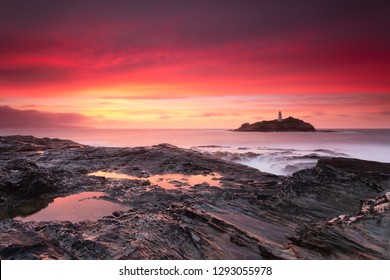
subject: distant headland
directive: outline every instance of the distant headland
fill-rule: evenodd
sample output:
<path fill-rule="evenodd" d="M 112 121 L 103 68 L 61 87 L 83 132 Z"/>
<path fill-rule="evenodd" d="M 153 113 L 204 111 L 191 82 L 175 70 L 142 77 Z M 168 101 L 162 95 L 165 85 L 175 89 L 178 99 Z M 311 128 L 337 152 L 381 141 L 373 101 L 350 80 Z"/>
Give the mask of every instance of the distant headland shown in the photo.
<path fill-rule="evenodd" d="M 244 123 L 237 129 L 234 131 L 253 132 L 295 132 L 293 131 L 300 132 L 312 132 L 316 131 L 313 125 L 302 120 L 296 118 L 290 117 L 283 119 L 281 111 L 278 113 L 278 119 L 267 121 L 256 122 L 251 124 L 249 123 Z"/>

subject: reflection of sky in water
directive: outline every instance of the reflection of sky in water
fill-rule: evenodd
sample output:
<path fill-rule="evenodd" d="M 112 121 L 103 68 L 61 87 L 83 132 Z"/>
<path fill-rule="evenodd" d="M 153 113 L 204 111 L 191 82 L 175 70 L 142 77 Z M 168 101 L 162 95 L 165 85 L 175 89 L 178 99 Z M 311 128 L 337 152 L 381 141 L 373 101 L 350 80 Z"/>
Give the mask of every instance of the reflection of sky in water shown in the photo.
<path fill-rule="evenodd" d="M 34 221 L 53 221 L 51 220 L 78 222 L 84 220 L 96 220 L 104 216 L 111 215 L 112 212 L 117 211 L 124 211 L 128 209 L 128 207 L 124 206 L 98 198 L 106 194 L 102 192 L 84 192 L 82 193 L 57 198 L 45 208 L 34 214 L 24 217 L 20 217 L 14 218 L 23 222 Z"/>
<path fill-rule="evenodd" d="M 211 186 L 220 187 L 220 183 L 218 179 L 221 177 L 219 174 L 211 175 L 186 175 L 177 173 L 175 174 L 169 174 L 155 175 L 145 178 L 141 178 L 124 174 L 109 172 L 98 171 L 87 175 L 92 176 L 98 176 L 113 179 L 118 179 L 141 180 L 149 180 L 152 185 L 158 185 L 163 188 L 171 190 L 179 188 L 185 188 L 187 189 L 198 184 L 207 183 Z"/>

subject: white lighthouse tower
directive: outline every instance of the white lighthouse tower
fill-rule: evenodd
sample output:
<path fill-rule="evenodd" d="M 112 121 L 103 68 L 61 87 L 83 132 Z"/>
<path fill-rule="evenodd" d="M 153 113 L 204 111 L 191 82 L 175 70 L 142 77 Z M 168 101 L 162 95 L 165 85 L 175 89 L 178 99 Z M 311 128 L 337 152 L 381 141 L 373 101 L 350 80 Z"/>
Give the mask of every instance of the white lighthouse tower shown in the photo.
<path fill-rule="evenodd" d="M 282 122 L 282 115 L 281 111 L 279 111 L 278 116 L 278 122 Z"/>

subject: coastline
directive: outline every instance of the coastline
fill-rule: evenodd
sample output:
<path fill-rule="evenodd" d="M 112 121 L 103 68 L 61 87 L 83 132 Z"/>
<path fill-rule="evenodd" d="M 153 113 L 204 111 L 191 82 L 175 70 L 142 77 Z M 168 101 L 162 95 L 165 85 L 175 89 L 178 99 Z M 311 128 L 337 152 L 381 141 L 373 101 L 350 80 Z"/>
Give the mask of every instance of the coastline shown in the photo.
<path fill-rule="evenodd" d="M 389 191 L 390 163 L 377 163 L 347 158 L 320 159 L 314 168 L 301 170 L 288 177 L 270 174 L 233 162 L 228 162 L 200 152 L 164 144 L 147 147 L 124 148 L 94 147 L 67 140 L 15 136 L 0 138 L 0 189 L 2 209 L 15 210 L 29 200 L 53 199 L 83 192 L 105 192 L 104 200 L 127 206 L 128 210 L 114 212 L 97 220 L 76 222 L 62 221 L 44 221 L 24 222 L 13 219 L 5 219 L 0 222 L 1 241 L 0 259 L 41 259 L 45 258 L 68 259 L 302 259 L 390 259 L 386 234 L 386 223 L 379 222 L 390 219 L 390 202 L 386 196 Z M 179 177 L 172 180 L 173 189 L 163 188 L 158 181 L 151 181 L 152 176 L 161 176 L 165 174 L 178 174 L 182 176 L 213 176 L 210 181 L 192 183 L 187 177 L 187 183 Z M 98 171 L 125 174 L 135 178 L 119 179 L 88 175 Z M 351 242 L 357 243 L 353 248 Z"/>
<path fill-rule="evenodd" d="M 195 129 L 174 129 L 168 130 L 160 129 L 156 130 L 144 129 L 127 129 L 118 130 L 114 129 L 64 130 L 43 129 L 43 130 L 28 129 L 18 130 L 0 130 L 0 135 L 20 134 L 63 139 L 69 139 L 82 144 L 97 147 L 132 147 L 157 145 L 161 143 L 170 143 L 180 148 L 193 149 L 206 154 L 212 154 L 223 159 L 229 160 L 275 174 L 284 175 L 289 175 L 298 170 L 315 166 L 318 158 L 339 156 L 384 162 L 389 162 L 390 146 L 388 142 L 390 135 L 390 130 L 360 130 L 354 129 L 342 130 L 332 133 L 306 133 L 293 132 L 241 133 L 225 130 Z"/>

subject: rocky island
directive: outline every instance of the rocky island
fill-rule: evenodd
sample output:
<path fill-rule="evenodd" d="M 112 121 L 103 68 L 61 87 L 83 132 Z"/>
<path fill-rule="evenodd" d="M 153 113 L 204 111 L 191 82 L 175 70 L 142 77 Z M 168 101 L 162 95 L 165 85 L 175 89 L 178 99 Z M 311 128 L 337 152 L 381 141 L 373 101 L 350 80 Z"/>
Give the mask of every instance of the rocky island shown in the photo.
<path fill-rule="evenodd" d="M 290 117 L 283 119 L 282 118 L 281 112 L 279 112 L 279 118 L 275 120 L 267 121 L 256 122 L 251 124 L 249 123 L 244 123 L 237 129 L 234 131 L 253 132 L 291 132 L 295 131 L 300 132 L 312 132 L 316 131 L 313 125 L 296 118 Z"/>
<path fill-rule="evenodd" d="M 270 174 L 239 164 L 222 160 L 190 149 L 183 149 L 167 144 L 146 147 L 124 148 L 98 147 L 83 145 L 67 140 L 39 138 L 28 136 L 7 136 L 0 139 L 0 259 L 390 259 L 390 164 L 346 158 L 321 158 L 315 167 L 299 171 L 288 177 Z M 70 198 L 76 196 L 81 208 L 89 203 L 103 203 L 116 206 L 118 210 L 92 217 L 103 208 L 98 204 L 92 213 L 78 209 L 80 217 L 85 214 L 83 219 L 75 220 L 71 219 L 73 207 L 62 208 L 66 218 L 55 218 L 49 209 L 61 199 L 61 203 L 69 203 Z M 45 216 L 34 216 L 46 211 Z"/>

